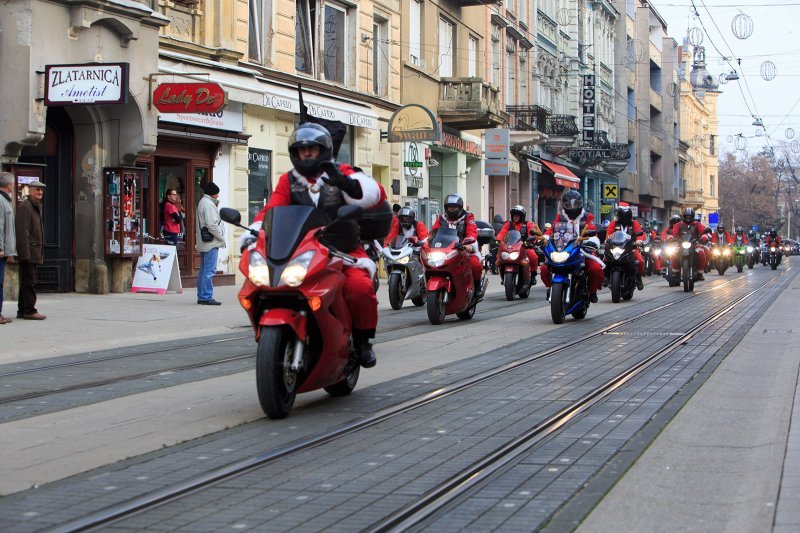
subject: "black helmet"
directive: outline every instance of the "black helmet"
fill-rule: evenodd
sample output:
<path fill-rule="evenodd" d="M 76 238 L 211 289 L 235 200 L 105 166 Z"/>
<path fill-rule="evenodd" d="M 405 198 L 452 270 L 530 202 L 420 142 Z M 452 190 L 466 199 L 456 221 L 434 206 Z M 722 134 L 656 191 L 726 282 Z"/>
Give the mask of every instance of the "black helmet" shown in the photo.
<path fill-rule="evenodd" d="M 632 211 L 628 205 L 619 205 L 617 211 L 617 219 L 618 223 L 626 227 L 631 225 L 633 221 L 633 215 Z"/>
<path fill-rule="evenodd" d="M 693 209 L 694 208 L 688 207 L 684 209 L 682 216 L 682 220 L 687 224 L 691 224 L 694 222 L 694 218 L 695 214 Z"/>
<path fill-rule="evenodd" d="M 669 221 L 669 227 L 671 227 L 675 224 L 681 221 L 681 216 L 676 214 L 672 216 Z"/>
<path fill-rule="evenodd" d="M 771 229 L 769 233 L 770 237 L 775 238 L 777 237 L 777 232 L 774 228 L 772 229 Z"/>
<path fill-rule="evenodd" d="M 526 212 L 525 208 L 521 205 L 515 205 L 510 211 L 510 215 L 512 218 L 512 222 L 513 220 L 513 216 L 516 215 L 520 216 L 520 222 L 524 222 L 526 217 Z"/>
<path fill-rule="evenodd" d="M 402 207 L 400 204 L 394 203 L 392 207 L 393 214 L 395 214 L 395 215 L 400 211 Z"/>
<path fill-rule="evenodd" d="M 725 232 L 725 228 L 723 224 L 721 222 L 717 227 L 717 232 L 719 233 L 723 233 Z"/>
<path fill-rule="evenodd" d="M 290 159 L 295 169 L 302 175 L 306 177 L 317 177 L 321 172 L 320 163 L 332 160 L 332 151 L 333 145 L 331 136 L 327 129 L 319 124 L 311 123 L 303 123 L 296 128 L 289 139 L 289 151 Z M 299 156 L 298 149 L 307 146 L 320 146 L 320 154 L 315 158 L 311 159 L 301 160 Z"/>
<path fill-rule="evenodd" d="M 448 219 L 452 221 L 457 220 L 464 214 L 464 203 L 462 197 L 457 194 L 450 194 L 445 197 L 444 204 L 445 214 Z M 449 209 L 450 206 L 454 209 Z"/>
<path fill-rule="evenodd" d="M 571 189 L 563 194 L 561 201 L 562 205 L 562 209 L 568 217 L 569 219 L 573 220 L 579 216 L 583 209 L 583 199 L 580 193 Z"/>
<path fill-rule="evenodd" d="M 744 233 L 743 230 L 744 229 L 740 226 L 738 226 L 735 231 L 737 235 L 740 235 Z"/>
<path fill-rule="evenodd" d="M 402 207 L 398 214 L 399 223 L 402 228 L 407 229 L 411 228 L 416 222 L 416 214 L 414 210 L 409 207 Z"/>

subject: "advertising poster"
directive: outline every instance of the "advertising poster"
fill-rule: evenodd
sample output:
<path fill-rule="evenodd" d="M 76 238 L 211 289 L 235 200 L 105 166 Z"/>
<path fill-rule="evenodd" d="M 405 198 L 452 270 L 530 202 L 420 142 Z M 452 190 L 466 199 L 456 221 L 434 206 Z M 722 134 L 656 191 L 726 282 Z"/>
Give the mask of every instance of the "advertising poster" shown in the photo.
<path fill-rule="evenodd" d="M 135 266 L 131 292 L 147 292 L 165 294 L 168 290 L 180 293 L 182 289 L 175 246 L 167 245 L 143 244 L 143 256 L 138 258 Z"/>

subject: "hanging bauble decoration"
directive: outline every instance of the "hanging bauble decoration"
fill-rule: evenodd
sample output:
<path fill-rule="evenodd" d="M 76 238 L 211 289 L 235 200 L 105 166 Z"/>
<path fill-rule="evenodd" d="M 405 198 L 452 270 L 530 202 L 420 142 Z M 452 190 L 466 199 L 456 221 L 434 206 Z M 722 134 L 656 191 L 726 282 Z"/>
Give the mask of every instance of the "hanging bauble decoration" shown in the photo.
<path fill-rule="evenodd" d="M 670 82 L 669 84 L 668 82 L 666 89 L 667 93 L 670 97 L 674 97 L 676 95 L 677 89 L 677 84 L 674 82 Z"/>
<path fill-rule="evenodd" d="M 570 10 L 567 8 L 562 8 L 557 11 L 556 17 L 556 21 L 558 25 L 563 26 L 568 26 L 572 21 L 572 16 Z"/>
<path fill-rule="evenodd" d="M 627 42 L 626 55 L 627 59 L 632 63 L 639 64 L 644 60 L 646 51 L 645 47 L 641 40 L 637 39 L 632 39 Z"/>
<path fill-rule="evenodd" d="M 793 139 L 795 134 L 795 132 L 793 128 L 787 128 L 785 131 L 785 135 L 786 139 Z"/>
<path fill-rule="evenodd" d="M 722 85 L 728 83 L 727 74 L 728 73 L 721 73 L 719 76 L 719 83 Z"/>
<path fill-rule="evenodd" d="M 755 131 L 755 135 L 756 137 L 760 137 L 763 135 L 763 131 L 761 128 L 757 128 Z"/>
<path fill-rule="evenodd" d="M 731 25 L 731 29 L 734 35 L 739 39 L 747 39 L 752 35 L 754 28 L 754 24 L 752 19 L 748 14 L 740 13 L 733 18 Z"/>
<path fill-rule="evenodd" d="M 761 65 L 760 69 L 761 77 L 766 81 L 770 81 L 774 79 L 776 75 L 776 65 L 771 61 L 764 61 Z"/>
<path fill-rule="evenodd" d="M 689 32 L 688 38 L 691 45 L 696 46 L 700 46 L 704 40 L 704 36 L 702 30 L 697 27 L 693 27 Z"/>
<path fill-rule="evenodd" d="M 733 143 L 734 141 L 734 137 L 732 135 L 728 135 L 726 139 L 729 144 Z"/>
<path fill-rule="evenodd" d="M 747 141 L 745 137 L 740 134 L 736 136 L 735 143 L 734 143 L 737 150 L 741 150 L 742 151 L 746 150 L 747 146 Z"/>
<path fill-rule="evenodd" d="M 795 140 L 792 141 L 790 145 L 792 152 L 799 153 L 800 153 L 800 141 L 799 141 L 795 139 Z"/>

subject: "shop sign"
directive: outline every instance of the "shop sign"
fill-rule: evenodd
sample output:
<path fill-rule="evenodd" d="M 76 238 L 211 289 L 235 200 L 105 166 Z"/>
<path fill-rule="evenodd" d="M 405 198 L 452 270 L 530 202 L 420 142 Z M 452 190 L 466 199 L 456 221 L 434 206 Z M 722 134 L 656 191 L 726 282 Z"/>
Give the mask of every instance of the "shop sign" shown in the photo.
<path fill-rule="evenodd" d="M 348 125 L 372 129 L 378 129 L 378 123 L 376 118 L 368 115 L 342 109 L 338 109 L 330 105 L 325 105 L 313 102 L 313 96 L 311 97 L 304 97 L 304 103 L 307 108 L 307 113 L 312 116 L 328 120 L 338 121 Z M 300 107 L 298 99 L 268 92 L 263 93 L 263 106 L 269 108 L 292 113 L 300 113 Z"/>
<path fill-rule="evenodd" d="M 600 206 L 600 213 L 603 214 L 610 214 L 612 210 L 612 205 L 608 204 L 604 204 Z"/>
<path fill-rule="evenodd" d="M 164 113 L 159 116 L 159 121 L 197 126 L 235 132 L 243 132 L 243 104 L 239 102 L 231 102 L 222 109 L 216 112 L 210 113 Z"/>
<path fill-rule="evenodd" d="M 588 160 L 609 159 L 611 156 L 611 149 L 591 148 L 570 148 L 568 151 L 568 157 L 574 161 L 583 160 Z"/>
<path fill-rule="evenodd" d="M 540 173 L 542 172 L 542 166 L 539 162 L 528 159 L 527 161 L 528 167 L 531 172 L 535 172 Z"/>
<path fill-rule="evenodd" d="M 504 129 L 496 128 L 494 129 L 487 129 L 485 134 L 486 152 L 486 157 L 488 158 L 497 159 L 508 158 L 509 150 L 509 129 Z"/>
<path fill-rule="evenodd" d="M 603 192 L 603 199 L 618 199 L 618 185 L 614 184 L 604 183 L 602 188 Z"/>
<path fill-rule="evenodd" d="M 424 184 L 424 181 L 422 177 L 407 176 L 406 181 L 408 187 L 419 188 L 423 188 Z"/>
<path fill-rule="evenodd" d="M 509 162 L 508 158 L 501 159 L 497 158 L 493 159 L 485 159 L 485 174 L 492 176 L 509 176 Z"/>
<path fill-rule="evenodd" d="M 412 177 L 422 177 L 424 165 L 423 160 L 425 145 L 418 143 L 407 143 L 405 146 L 405 153 L 403 165 L 405 175 Z"/>
<path fill-rule="evenodd" d="M 582 100 L 583 116 L 582 125 L 583 135 L 582 140 L 588 142 L 595 142 L 595 101 L 596 97 L 595 82 L 595 74 L 588 74 L 583 76 Z"/>
<path fill-rule="evenodd" d="M 482 156 L 482 149 L 477 143 L 464 139 L 448 133 L 442 132 L 440 143 L 441 146 L 447 148 L 468 154 L 478 158 Z"/>
<path fill-rule="evenodd" d="M 46 106 L 58 106 L 80 104 L 127 104 L 128 97 L 129 63 L 91 63 L 89 64 L 57 65 L 45 65 L 45 98 L 44 102 Z"/>
<path fill-rule="evenodd" d="M 208 82 L 196 83 L 162 83 L 154 90 L 152 98 L 153 104 L 161 113 L 214 113 L 220 111 L 225 104 L 226 99 L 224 91 L 219 84 Z"/>
<path fill-rule="evenodd" d="M 435 115 L 426 107 L 416 104 L 408 104 L 397 110 L 391 117 L 388 124 L 388 142 L 431 141 L 438 141 L 440 138 L 440 129 L 438 121 Z"/>

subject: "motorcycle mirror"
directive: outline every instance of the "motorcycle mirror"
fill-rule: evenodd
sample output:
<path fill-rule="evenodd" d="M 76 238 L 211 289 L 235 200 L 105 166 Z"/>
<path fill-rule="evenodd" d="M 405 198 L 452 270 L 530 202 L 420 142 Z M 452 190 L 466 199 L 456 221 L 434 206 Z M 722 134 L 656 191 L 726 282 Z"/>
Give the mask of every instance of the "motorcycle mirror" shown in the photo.
<path fill-rule="evenodd" d="M 476 242 L 476 241 L 474 238 L 470 237 L 466 237 L 463 241 L 462 243 L 465 245 L 470 245 Z"/>
<path fill-rule="evenodd" d="M 361 218 L 363 214 L 363 208 L 359 206 L 353 205 L 346 205 L 339 208 L 337 212 L 337 216 L 338 220 L 357 220 Z"/>
<path fill-rule="evenodd" d="M 241 223 L 241 215 L 239 211 L 232 208 L 224 207 L 220 209 L 220 215 L 221 219 L 227 223 L 239 226 L 238 225 Z"/>

